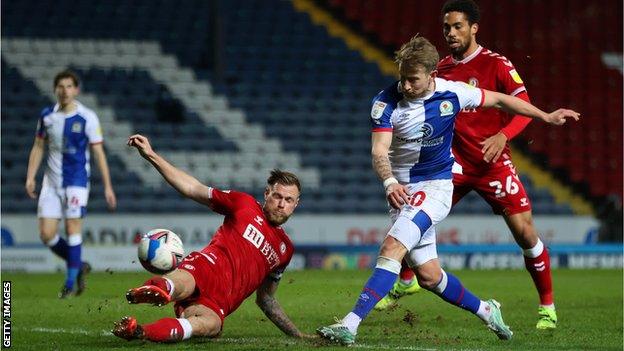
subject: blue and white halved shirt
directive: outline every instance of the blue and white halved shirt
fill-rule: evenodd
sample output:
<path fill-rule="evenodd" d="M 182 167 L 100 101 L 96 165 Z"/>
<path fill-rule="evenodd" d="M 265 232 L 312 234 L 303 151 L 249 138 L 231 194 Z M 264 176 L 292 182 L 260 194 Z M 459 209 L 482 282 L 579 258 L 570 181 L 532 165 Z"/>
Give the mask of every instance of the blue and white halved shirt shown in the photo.
<path fill-rule="evenodd" d="M 88 187 L 90 171 L 89 158 L 90 160 L 89 145 L 103 142 L 102 134 L 98 117 L 93 111 L 76 101 L 77 109 L 69 114 L 59 111 L 59 104 L 52 107 L 45 108 L 42 112 L 38 123 L 36 135 L 39 138 L 47 139 L 48 149 L 47 166 L 45 172 L 43 186 L 62 187 L 75 186 Z"/>
<path fill-rule="evenodd" d="M 464 108 L 474 108 L 479 107 L 483 104 L 484 94 L 482 90 L 460 82 L 454 82 L 436 78 L 434 91 L 425 97 L 411 100 L 405 98 L 400 89 L 400 83 L 395 83 L 382 91 L 372 100 L 371 120 L 373 132 L 392 132 L 393 136 L 390 148 L 389 157 L 394 177 L 401 183 L 413 183 L 425 180 L 440 179 L 451 179 L 454 160 L 451 150 L 455 117 Z"/>

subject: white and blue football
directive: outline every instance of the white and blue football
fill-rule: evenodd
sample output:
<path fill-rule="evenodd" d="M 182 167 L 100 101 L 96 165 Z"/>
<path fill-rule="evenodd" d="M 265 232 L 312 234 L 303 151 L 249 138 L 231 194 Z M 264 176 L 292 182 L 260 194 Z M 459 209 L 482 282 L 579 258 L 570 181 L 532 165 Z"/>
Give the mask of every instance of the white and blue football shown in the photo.
<path fill-rule="evenodd" d="M 142 236 L 138 246 L 138 258 L 143 267 L 149 272 L 161 275 L 172 271 L 177 267 L 184 257 L 184 248 L 181 239 L 172 231 L 165 229 L 153 229 Z"/>

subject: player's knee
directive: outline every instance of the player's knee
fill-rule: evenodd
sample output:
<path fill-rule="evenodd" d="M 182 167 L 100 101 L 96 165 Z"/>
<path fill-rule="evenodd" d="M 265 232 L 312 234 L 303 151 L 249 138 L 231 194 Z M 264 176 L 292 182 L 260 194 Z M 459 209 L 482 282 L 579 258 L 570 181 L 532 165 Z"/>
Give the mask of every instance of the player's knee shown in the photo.
<path fill-rule="evenodd" d="M 55 231 L 47 230 L 41 230 L 40 233 L 40 238 L 43 243 L 47 245 L 51 240 L 55 238 L 56 234 L 56 232 Z"/>
<path fill-rule="evenodd" d="M 419 285 L 427 290 L 431 290 L 437 286 L 440 281 L 441 277 L 441 271 L 437 271 L 428 269 L 420 269 L 416 271 L 416 275 Z"/>
<path fill-rule="evenodd" d="M 509 221 L 510 227 L 516 241 L 521 247 L 525 249 L 533 247 L 537 243 L 538 239 L 538 235 L 533 223 L 532 216 L 528 213 L 521 213 L 523 214 L 518 214 L 511 217 L 511 221 Z"/>
<path fill-rule="evenodd" d="M 177 269 L 172 272 L 165 275 L 164 277 L 170 279 L 174 286 L 174 295 L 176 299 L 179 299 L 187 297 L 193 294 L 195 290 L 196 286 L 194 277 L 188 272 L 180 269 Z"/>
<path fill-rule="evenodd" d="M 190 319 L 193 329 L 193 336 L 210 337 L 215 337 L 219 335 L 221 331 L 221 324 L 220 320 L 216 320 L 213 318 L 198 317 Z"/>
<path fill-rule="evenodd" d="M 407 250 L 403 244 L 397 239 L 389 235 L 384 239 L 384 241 L 380 249 L 380 256 L 388 257 L 400 260 L 404 257 L 407 252 Z"/>

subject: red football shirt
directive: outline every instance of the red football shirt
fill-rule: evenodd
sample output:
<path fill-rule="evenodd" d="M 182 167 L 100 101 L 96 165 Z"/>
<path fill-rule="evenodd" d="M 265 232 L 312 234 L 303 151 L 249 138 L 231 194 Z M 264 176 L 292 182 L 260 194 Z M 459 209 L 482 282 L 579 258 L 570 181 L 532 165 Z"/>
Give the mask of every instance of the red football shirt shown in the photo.
<path fill-rule="evenodd" d="M 223 293 L 228 306 L 220 306 L 226 310 L 226 315 L 233 311 L 250 295 L 254 292 L 270 274 L 278 280 L 292 258 L 294 248 L 288 236 L 282 228 L 271 225 L 265 217 L 260 204 L 249 194 L 233 191 L 223 191 L 210 188 L 211 207 L 215 212 L 225 215 L 224 224 L 219 227 L 210 243 L 202 252 L 207 252 L 215 248 L 219 249 L 229 261 L 224 272 L 219 272 L 224 281 L 220 282 Z"/>
<path fill-rule="evenodd" d="M 516 96 L 526 91 L 524 84 L 513 64 L 505 57 L 480 46 L 475 52 L 461 61 L 457 61 L 450 55 L 441 60 L 438 65 L 438 76 L 448 80 L 461 81 L 480 88 Z M 483 173 L 492 168 L 502 167 L 505 157 L 500 157 L 496 163 L 486 163 L 483 159 L 482 147 L 480 143 L 489 137 L 495 135 L 508 125 L 514 116 L 494 108 L 480 108 L 476 109 L 464 110 L 456 117 L 455 132 L 452 148 L 456 161 L 463 167 L 463 174 L 477 175 Z M 506 145 L 503 153 L 511 156 L 508 145 Z M 517 117 L 526 120 L 531 120 L 526 117 Z"/>

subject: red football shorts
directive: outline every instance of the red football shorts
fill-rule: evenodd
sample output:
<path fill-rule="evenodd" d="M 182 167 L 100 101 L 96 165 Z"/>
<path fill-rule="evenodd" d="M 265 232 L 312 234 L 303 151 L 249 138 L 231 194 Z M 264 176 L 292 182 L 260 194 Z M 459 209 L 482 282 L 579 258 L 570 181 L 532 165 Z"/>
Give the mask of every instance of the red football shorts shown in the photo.
<path fill-rule="evenodd" d="M 475 190 L 492 208 L 494 214 L 504 214 L 508 216 L 531 210 L 531 205 L 523 185 L 516 173 L 515 168 L 510 161 L 505 161 L 505 167 L 491 168 L 483 174 L 476 176 L 460 174 L 453 174 L 453 182 L 454 186 L 453 197 L 453 205 L 460 201 L 470 191 Z"/>
<path fill-rule="evenodd" d="M 187 298 L 176 302 L 174 307 L 177 317 L 189 306 L 198 303 L 207 307 L 219 315 L 223 326 L 224 319 L 229 313 L 226 308 L 227 304 L 226 301 L 228 293 L 223 283 L 231 280 L 229 270 L 225 257 L 219 257 L 221 252 L 217 250 L 214 252 L 191 252 L 182 262 L 177 268 L 188 272 L 194 277 L 196 286 L 194 293 Z"/>

